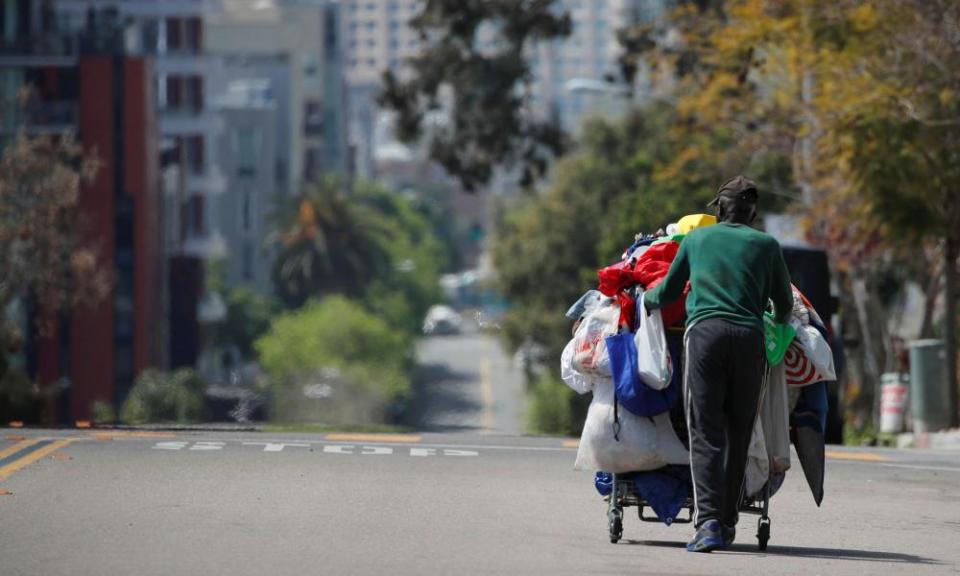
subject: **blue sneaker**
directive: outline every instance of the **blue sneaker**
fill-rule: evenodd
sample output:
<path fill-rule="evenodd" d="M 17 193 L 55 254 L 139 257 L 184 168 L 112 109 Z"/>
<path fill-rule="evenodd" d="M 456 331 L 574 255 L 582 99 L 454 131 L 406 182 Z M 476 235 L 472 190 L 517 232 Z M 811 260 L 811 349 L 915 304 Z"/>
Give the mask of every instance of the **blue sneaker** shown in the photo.
<path fill-rule="evenodd" d="M 706 553 L 726 547 L 723 528 L 721 524 L 718 520 L 709 520 L 698 528 L 696 533 L 686 547 L 687 551 L 692 552 L 701 552 Z"/>
<path fill-rule="evenodd" d="M 723 537 L 724 543 L 724 547 L 727 548 L 731 546 L 735 539 L 736 534 L 736 530 L 734 526 L 723 525 L 722 530 Z"/>

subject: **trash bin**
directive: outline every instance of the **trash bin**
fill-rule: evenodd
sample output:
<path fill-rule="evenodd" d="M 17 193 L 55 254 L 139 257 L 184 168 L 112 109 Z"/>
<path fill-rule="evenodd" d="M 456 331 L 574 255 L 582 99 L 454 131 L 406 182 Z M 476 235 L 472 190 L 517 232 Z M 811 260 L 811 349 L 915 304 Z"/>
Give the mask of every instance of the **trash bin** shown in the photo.
<path fill-rule="evenodd" d="M 902 432 L 904 428 L 905 413 L 909 396 L 909 374 L 885 373 L 881 375 L 880 432 L 894 434 Z"/>
<path fill-rule="evenodd" d="M 946 375 L 946 355 L 944 341 L 936 339 L 915 340 L 909 344 L 910 351 L 911 409 L 914 432 L 919 434 L 939 431 L 950 426 L 950 403 Z"/>

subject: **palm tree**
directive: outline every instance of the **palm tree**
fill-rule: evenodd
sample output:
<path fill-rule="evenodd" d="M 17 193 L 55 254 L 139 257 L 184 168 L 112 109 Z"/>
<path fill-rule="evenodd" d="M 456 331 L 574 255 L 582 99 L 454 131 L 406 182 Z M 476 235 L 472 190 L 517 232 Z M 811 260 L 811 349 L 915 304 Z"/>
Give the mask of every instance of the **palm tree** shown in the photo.
<path fill-rule="evenodd" d="M 278 295 L 287 306 L 298 307 L 311 298 L 335 293 L 358 296 L 373 279 L 389 273 L 391 259 L 387 251 L 387 233 L 378 222 L 370 207 L 346 194 L 335 179 L 329 178 L 310 185 L 301 196 L 281 207 L 277 220 L 277 226 L 269 242 L 278 249 L 271 271 L 272 279 Z"/>

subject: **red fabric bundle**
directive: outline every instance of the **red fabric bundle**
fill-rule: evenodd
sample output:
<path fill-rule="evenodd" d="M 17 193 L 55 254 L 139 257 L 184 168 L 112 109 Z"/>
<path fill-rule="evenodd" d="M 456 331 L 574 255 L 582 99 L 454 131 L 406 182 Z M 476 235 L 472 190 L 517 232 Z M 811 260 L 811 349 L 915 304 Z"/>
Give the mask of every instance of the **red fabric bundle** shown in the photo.
<path fill-rule="evenodd" d="M 679 243 L 670 241 L 652 245 L 634 261 L 628 260 L 609 266 L 598 271 L 598 290 L 606 296 L 617 297 L 621 307 L 620 323 L 634 329 L 636 306 L 635 300 L 626 293 L 626 289 L 638 284 L 643 285 L 647 291 L 659 284 L 666 275 L 679 249 Z M 685 298 L 690 289 L 688 285 L 682 298 L 663 309 L 662 313 L 665 326 L 671 326 L 685 319 Z"/>

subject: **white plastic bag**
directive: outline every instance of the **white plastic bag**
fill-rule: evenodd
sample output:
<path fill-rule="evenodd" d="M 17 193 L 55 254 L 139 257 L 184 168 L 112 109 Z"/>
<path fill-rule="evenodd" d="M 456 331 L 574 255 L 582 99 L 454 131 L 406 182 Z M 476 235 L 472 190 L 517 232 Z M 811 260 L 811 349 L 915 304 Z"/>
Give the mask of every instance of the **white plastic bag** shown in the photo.
<path fill-rule="evenodd" d="M 787 390 L 784 363 L 778 365 L 770 366 L 765 389 L 760 407 L 760 416 L 769 464 L 770 473 L 784 472 L 791 467 L 789 429 L 789 401 Z"/>
<path fill-rule="evenodd" d="M 671 382 L 673 373 L 673 363 L 666 342 L 665 331 L 661 311 L 655 309 L 648 316 L 644 307 L 644 295 L 642 294 L 637 304 L 639 317 L 634 338 L 638 356 L 638 370 L 641 381 L 650 388 L 656 390 L 661 390 L 667 387 Z"/>
<path fill-rule="evenodd" d="M 745 471 L 745 494 L 749 497 L 757 496 L 769 478 L 770 461 L 768 457 L 765 439 L 761 422 L 759 418 L 755 422 L 748 451 L 748 456 Z"/>
<path fill-rule="evenodd" d="M 653 418 L 635 416 L 621 407 L 617 412 L 620 426 L 618 436 L 614 438 L 614 392 L 612 378 L 600 378 L 595 380 L 594 396 L 590 406 L 579 445 L 575 466 L 579 470 L 595 471 L 599 470 L 616 473 L 653 470 L 668 464 L 689 464 L 688 454 L 674 432 L 667 413 Z"/>
<path fill-rule="evenodd" d="M 616 334 L 619 326 L 620 309 L 614 300 L 610 299 L 586 315 L 581 322 L 573 338 L 573 357 L 572 366 L 581 374 L 590 375 L 611 376 L 609 357 L 606 350 L 605 337 Z"/>
<path fill-rule="evenodd" d="M 830 381 L 837 380 L 832 351 L 828 343 L 819 330 L 807 324 L 797 331 L 797 341 L 806 356 L 818 373 L 818 381 Z"/>
<path fill-rule="evenodd" d="M 580 373 L 574 364 L 574 352 L 576 343 L 575 339 L 571 339 L 564 349 L 561 358 L 561 379 L 572 389 L 579 394 L 584 394 L 594 389 L 594 384 L 593 377 Z"/>

